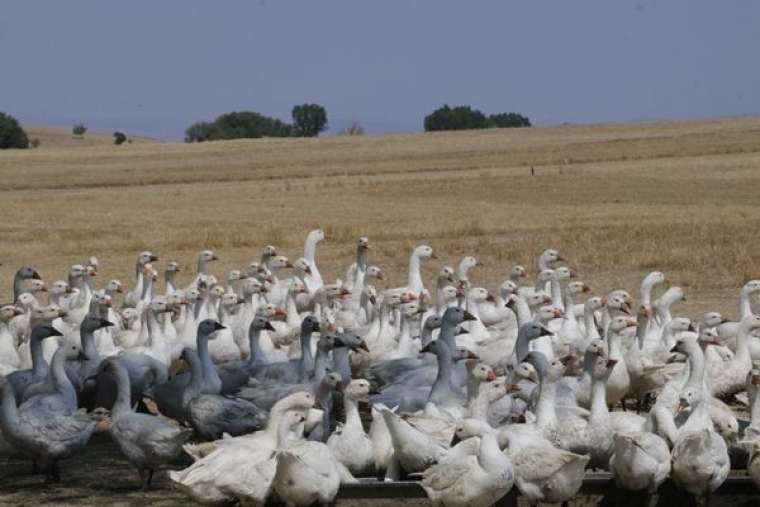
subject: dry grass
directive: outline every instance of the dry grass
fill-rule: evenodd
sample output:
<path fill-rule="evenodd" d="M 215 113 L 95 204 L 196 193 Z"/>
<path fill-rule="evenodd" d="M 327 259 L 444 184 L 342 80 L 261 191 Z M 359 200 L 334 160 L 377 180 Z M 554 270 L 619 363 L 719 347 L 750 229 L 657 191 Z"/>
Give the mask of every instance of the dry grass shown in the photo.
<path fill-rule="evenodd" d="M 39 149 L 69 147 L 98 146 L 113 145 L 114 139 L 112 133 L 93 131 L 88 130 L 83 137 L 74 137 L 70 128 L 45 127 L 41 126 L 23 126 L 30 140 L 35 139 L 39 139 L 41 143 Z M 152 143 L 158 142 L 154 139 L 143 137 L 132 137 L 127 133 L 128 137 L 133 140 L 133 144 Z"/>
<path fill-rule="evenodd" d="M 48 280 L 63 277 L 67 266 L 94 254 L 101 258 L 102 277 L 130 280 L 135 253 L 146 248 L 192 268 L 196 251 L 210 246 L 222 257 L 218 272 L 240 266 L 259 256 L 260 247 L 271 242 L 292 258 L 301 255 L 303 238 L 309 229 L 322 226 L 330 236 L 317 251 L 323 273 L 339 277 L 352 260 L 355 237 L 369 235 L 373 246 L 372 261 L 391 273 L 390 285 L 403 282 L 409 250 L 419 243 L 431 244 L 446 263 L 453 264 L 464 254 L 474 254 L 486 264 L 474 272 L 475 280 L 493 289 L 516 261 L 534 270 L 534 257 L 547 246 L 560 249 L 591 286 L 599 291 L 621 286 L 634 291 L 646 271 L 659 268 L 688 290 L 689 302 L 679 309 L 694 315 L 710 307 L 734 315 L 738 288 L 747 278 L 760 276 L 760 251 L 754 243 L 760 220 L 760 117 L 699 122 L 581 126 L 429 134 L 235 141 L 198 144 L 67 145 L 45 149 L 0 153 L 0 192 L 4 205 L 0 244 L 5 255 L 0 273 L 8 289 L 14 268 L 25 262 L 34 263 Z M 440 264 L 430 261 L 424 268 L 429 280 Z"/>

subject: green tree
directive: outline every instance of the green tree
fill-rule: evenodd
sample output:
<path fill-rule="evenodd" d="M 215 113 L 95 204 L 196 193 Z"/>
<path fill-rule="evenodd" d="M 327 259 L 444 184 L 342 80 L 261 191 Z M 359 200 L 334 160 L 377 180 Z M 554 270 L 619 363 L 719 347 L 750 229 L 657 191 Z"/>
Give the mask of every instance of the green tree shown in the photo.
<path fill-rule="evenodd" d="M 303 104 L 292 107 L 292 115 L 294 126 L 294 135 L 301 137 L 316 137 L 328 127 L 327 114 L 325 108 L 317 104 Z"/>
<path fill-rule="evenodd" d="M 16 148 L 21 149 L 25 149 L 29 147 L 29 141 L 27 136 L 23 129 L 17 120 L 13 117 L 4 113 L 0 112 L 0 149 Z"/>
<path fill-rule="evenodd" d="M 460 106 L 452 107 L 445 105 L 424 118 L 424 127 L 425 131 L 461 130 L 469 129 L 477 129 L 487 127 L 487 118 L 482 112 L 469 106 Z"/>
<path fill-rule="evenodd" d="M 196 122 L 185 130 L 185 142 L 198 142 L 227 139 L 274 137 L 288 137 L 292 135 L 293 127 L 277 119 L 268 117 L 252 111 L 242 111 L 222 114 L 214 122 Z"/>
<path fill-rule="evenodd" d="M 517 113 L 509 112 L 511 113 L 505 113 L 493 114 L 488 117 L 488 126 L 499 128 L 513 128 L 530 127 L 531 123 L 528 117 L 522 115 Z"/>
<path fill-rule="evenodd" d="M 81 124 L 75 124 L 72 128 L 72 132 L 74 136 L 80 137 L 84 135 L 87 130 L 86 126 L 85 125 L 80 123 Z"/>
<path fill-rule="evenodd" d="M 114 144 L 118 146 L 122 144 L 127 141 L 127 136 L 123 133 L 119 131 L 113 133 L 114 140 Z"/>

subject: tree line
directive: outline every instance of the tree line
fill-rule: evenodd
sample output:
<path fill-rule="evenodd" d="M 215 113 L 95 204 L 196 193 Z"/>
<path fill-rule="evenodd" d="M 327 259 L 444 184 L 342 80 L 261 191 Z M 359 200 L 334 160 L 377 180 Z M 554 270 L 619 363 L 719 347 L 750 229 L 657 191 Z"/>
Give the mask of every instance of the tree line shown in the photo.
<path fill-rule="evenodd" d="M 185 141 L 189 143 L 230 139 L 273 137 L 315 137 L 328 128 L 327 110 L 322 105 L 306 103 L 294 106 L 291 112 L 292 123 L 287 123 L 279 119 L 266 116 L 254 111 L 235 111 L 222 114 L 213 121 L 202 121 L 194 123 L 185 130 Z M 438 131 L 495 128 L 518 128 L 531 126 L 530 118 L 521 114 L 512 112 L 487 115 L 477 109 L 465 105 L 452 107 L 445 105 L 425 116 L 423 124 L 425 131 Z M 11 116 L 0 112 L 0 149 L 37 147 L 40 140 L 30 140 L 17 120 Z M 347 135 L 361 135 L 365 131 L 357 121 L 353 120 L 352 124 L 339 133 Z M 75 138 L 82 138 L 87 130 L 84 124 L 77 124 L 71 129 Z M 114 132 L 114 144 L 118 145 L 131 141 L 121 132 Z"/>

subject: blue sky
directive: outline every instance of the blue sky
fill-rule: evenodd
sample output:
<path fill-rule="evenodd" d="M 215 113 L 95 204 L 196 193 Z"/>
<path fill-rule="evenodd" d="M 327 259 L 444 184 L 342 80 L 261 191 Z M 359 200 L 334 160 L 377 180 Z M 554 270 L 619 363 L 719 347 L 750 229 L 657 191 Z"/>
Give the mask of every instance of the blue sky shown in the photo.
<path fill-rule="evenodd" d="M 332 129 L 338 130 L 356 118 L 371 132 L 422 130 L 423 116 L 444 103 L 473 105 L 487 113 L 513 111 L 526 114 L 539 124 L 698 118 L 760 113 L 760 3 L 752 0 L 525 1 L 381 0 L 144 1 L 4 0 L 0 12 L 0 110 L 17 116 L 22 122 L 66 126 L 82 121 L 92 129 L 117 130 L 177 140 L 190 123 L 233 110 L 248 109 L 289 120 L 292 105 L 313 101 L 326 106 Z"/>

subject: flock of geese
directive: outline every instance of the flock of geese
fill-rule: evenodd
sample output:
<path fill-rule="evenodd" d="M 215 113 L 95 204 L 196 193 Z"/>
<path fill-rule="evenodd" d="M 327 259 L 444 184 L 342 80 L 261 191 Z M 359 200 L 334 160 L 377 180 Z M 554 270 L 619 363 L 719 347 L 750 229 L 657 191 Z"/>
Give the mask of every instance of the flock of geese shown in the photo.
<path fill-rule="evenodd" d="M 303 257 L 292 262 L 267 245 L 260 259 L 219 279 L 208 268 L 218 257 L 209 249 L 199 253 L 192 283 L 178 287 L 179 263 L 166 262 L 161 284 L 155 255 L 144 251 L 137 256 L 134 285 L 112 280 L 97 290 L 98 258 L 70 267 L 67 279 L 45 284 L 35 269 L 25 265 L 15 273 L 12 303 L 0 307 L 0 456 L 24 455 L 51 481 L 61 480 L 61 461 L 83 450 L 96 430 L 106 430 L 148 489 L 156 469 L 186 453 L 195 461 L 187 468 L 169 473 L 171 480 L 196 501 L 212 505 L 233 502 L 261 506 L 273 497 L 289 506 L 333 503 L 340 486 L 368 476 L 390 481 L 416 476 L 436 506 L 490 506 L 516 486 L 529 503 L 568 501 L 577 494 L 587 469 L 608 470 L 622 489 L 654 493 L 667 477 L 693 496 L 705 499 L 725 481 L 733 459 L 760 485 L 760 373 L 752 364 L 760 359 L 760 280 L 749 281 L 739 292 L 739 321 L 732 322 L 712 311 L 696 322 L 670 313 L 685 293 L 656 271 L 644 276 L 636 302 L 625 289 L 595 297 L 555 249 L 538 256 L 534 284 L 525 284 L 529 270 L 516 264 L 494 294 L 476 284 L 477 259 L 465 256 L 455 268 L 443 266 L 432 286 L 425 287 L 420 264 L 435 259 L 431 246 L 418 246 L 411 254 L 406 286 L 382 289 L 384 270 L 369 263 L 370 240 L 359 237 L 355 259 L 341 281 L 325 283 L 317 266 L 316 250 L 325 233 L 316 229 L 307 235 Z M 729 404 L 748 408 L 749 417 L 739 418 Z"/>

